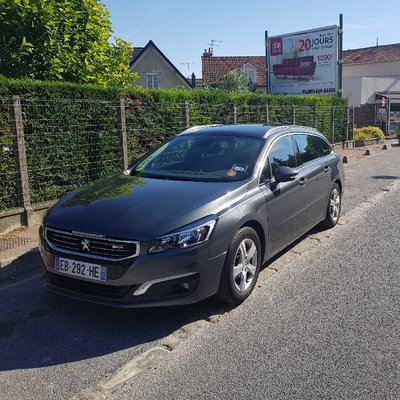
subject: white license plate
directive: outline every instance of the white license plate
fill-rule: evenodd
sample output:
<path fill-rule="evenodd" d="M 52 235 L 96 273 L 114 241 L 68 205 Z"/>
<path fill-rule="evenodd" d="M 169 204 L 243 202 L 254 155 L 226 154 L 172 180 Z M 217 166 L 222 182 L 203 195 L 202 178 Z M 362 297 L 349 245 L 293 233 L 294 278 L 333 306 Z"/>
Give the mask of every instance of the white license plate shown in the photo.
<path fill-rule="evenodd" d="M 106 267 L 100 265 L 79 261 L 69 259 L 60 257 L 55 257 L 55 270 L 60 273 L 63 274 L 77 277 L 81 277 L 97 281 L 106 281 L 106 277 L 107 273 Z"/>

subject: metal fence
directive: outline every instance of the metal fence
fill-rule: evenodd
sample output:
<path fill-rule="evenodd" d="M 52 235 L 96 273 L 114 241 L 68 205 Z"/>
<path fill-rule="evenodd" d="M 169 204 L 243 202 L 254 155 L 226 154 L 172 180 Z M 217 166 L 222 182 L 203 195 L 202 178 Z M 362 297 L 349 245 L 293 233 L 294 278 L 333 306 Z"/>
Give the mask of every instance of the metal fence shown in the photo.
<path fill-rule="evenodd" d="M 332 143 L 352 139 L 349 110 L 343 107 L 285 106 L 217 104 L 159 103 L 146 103 L 122 98 L 116 101 L 23 98 L 13 96 L 0 99 L 0 214 L 12 209 L 27 209 L 56 199 L 71 189 L 104 176 L 110 175 L 127 167 L 130 161 L 157 144 L 191 126 L 215 123 L 280 123 L 312 126 L 324 133 Z"/>

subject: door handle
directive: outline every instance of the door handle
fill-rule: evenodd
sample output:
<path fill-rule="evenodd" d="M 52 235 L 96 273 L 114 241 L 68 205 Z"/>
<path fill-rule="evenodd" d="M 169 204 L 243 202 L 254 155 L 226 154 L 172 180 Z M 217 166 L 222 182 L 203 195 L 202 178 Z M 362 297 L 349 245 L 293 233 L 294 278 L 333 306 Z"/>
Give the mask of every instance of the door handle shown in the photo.
<path fill-rule="evenodd" d="M 299 179 L 299 185 L 301 186 L 305 186 L 306 182 L 307 179 L 303 177 Z"/>

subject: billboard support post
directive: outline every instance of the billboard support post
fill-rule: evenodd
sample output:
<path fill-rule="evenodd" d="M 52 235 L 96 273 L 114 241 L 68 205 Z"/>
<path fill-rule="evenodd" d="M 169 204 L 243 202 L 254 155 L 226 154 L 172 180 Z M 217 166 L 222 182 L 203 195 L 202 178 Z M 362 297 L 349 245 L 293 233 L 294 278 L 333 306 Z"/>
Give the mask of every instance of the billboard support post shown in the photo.
<path fill-rule="evenodd" d="M 270 92 L 269 85 L 269 70 L 268 59 L 269 61 L 268 54 L 268 31 L 265 31 L 265 70 L 266 88 L 266 93 L 268 93 Z"/>
<path fill-rule="evenodd" d="M 339 20 L 338 41 L 338 91 L 337 93 L 339 97 L 342 97 L 343 89 L 342 85 L 343 73 L 343 14 L 339 14 Z"/>

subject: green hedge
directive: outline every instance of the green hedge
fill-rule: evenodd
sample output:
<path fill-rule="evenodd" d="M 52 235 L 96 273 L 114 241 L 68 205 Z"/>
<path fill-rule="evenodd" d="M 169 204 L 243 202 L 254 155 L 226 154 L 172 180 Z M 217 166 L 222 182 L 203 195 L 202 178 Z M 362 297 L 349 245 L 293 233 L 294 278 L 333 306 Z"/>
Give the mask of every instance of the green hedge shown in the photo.
<path fill-rule="evenodd" d="M 0 97 L 0 183 L 0 210 L 19 206 L 22 202 L 18 192 L 18 183 L 17 162 L 14 150 L 12 105 L 9 98 L 4 99 Z"/>
<path fill-rule="evenodd" d="M 9 128 L 0 132 L 0 145 L 3 149 L 6 143 L 13 143 L 11 133 L 15 128 L 8 123 L 13 123 L 14 118 L 11 95 L 17 94 L 21 97 L 30 191 L 32 204 L 54 199 L 76 186 L 110 173 L 118 168 L 119 164 L 115 100 L 119 95 L 119 91 L 115 89 L 106 90 L 95 86 L 85 85 L 62 84 L 50 82 L 38 82 L 26 80 L 12 80 L 0 79 L 0 97 L 8 107 L 0 109 L 0 126 L 6 124 Z M 16 164 L 14 159 L 4 179 L 13 181 L 13 187 L 0 188 L 0 210 L 23 205 L 21 196 L 17 191 L 19 186 L 16 182 Z"/>
<path fill-rule="evenodd" d="M 121 168 L 121 152 L 118 134 L 118 110 L 120 96 L 126 100 L 126 121 L 129 159 L 136 158 L 155 145 L 186 128 L 185 103 L 189 106 L 190 126 L 217 123 L 233 123 L 235 110 L 237 123 L 266 122 L 314 126 L 322 132 L 332 141 L 342 141 L 346 128 L 346 100 L 335 97 L 314 97 L 284 96 L 257 94 L 230 94 L 214 90 L 193 90 L 181 89 L 161 90 L 106 88 L 93 85 L 79 85 L 67 83 L 0 79 L 0 181 L 0 210 L 22 206 L 22 199 L 19 191 L 18 175 L 13 136 L 15 131 L 12 103 L 12 95 L 21 96 L 30 190 L 32 203 L 38 203 L 56 198 L 72 188 L 117 171 Z"/>

